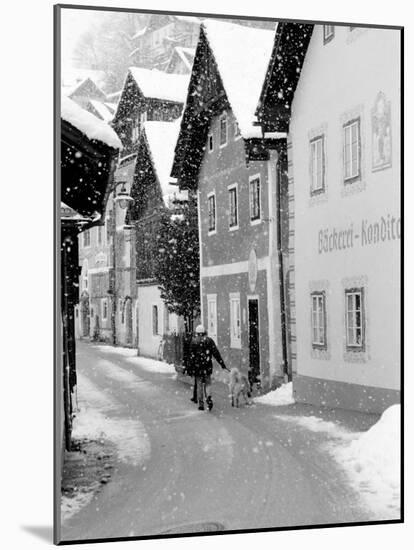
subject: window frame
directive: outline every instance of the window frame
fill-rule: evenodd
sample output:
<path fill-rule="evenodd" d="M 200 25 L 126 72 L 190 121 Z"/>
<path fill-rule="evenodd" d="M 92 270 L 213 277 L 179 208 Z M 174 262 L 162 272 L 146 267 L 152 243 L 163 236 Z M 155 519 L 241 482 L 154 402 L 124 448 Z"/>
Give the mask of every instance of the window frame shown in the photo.
<path fill-rule="evenodd" d="M 217 294 L 207 294 L 207 319 L 208 335 L 214 339 L 217 340 L 218 327 L 217 308 Z M 214 331 L 210 329 L 210 304 L 214 304 Z"/>
<path fill-rule="evenodd" d="M 365 326 L 365 296 L 364 287 L 345 288 L 345 333 L 346 351 L 357 352 L 364 352 L 366 347 L 366 343 L 365 339 L 366 335 Z M 355 302 L 353 309 L 349 310 L 348 307 L 348 296 L 360 295 L 360 307 L 359 311 L 360 315 L 360 327 L 356 323 L 356 317 L 353 321 L 352 327 L 349 326 L 349 314 L 352 313 L 356 316 L 357 311 Z M 355 341 L 350 344 L 349 337 L 349 329 L 355 331 Z M 356 337 L 358 328 L 360 330 L 361 338 L 361 344 L 355 343 L 357 338 Z"/>
<path fill-rule="evenodd" d="M 240 127 L 237 120 L 235 118 L 233 122 L 233 127 L 234 141 L 240 140 L 242 136 L 241 134 Z"/>
<path fill-rule="evenodd" d="M 155 338 L 156 337 L 160 335 L 159 328 L 159 317 L 158 304 L 152 304 L 151 312 L 152 328 L 152 334 Z"/>
<path fill-rule="evenodd" d="M 249 216 L 251 225 L 256 225 L 261 223 L 262 207 L 261 203 L 262 195 L 261 174 L 257 173 L 249 177 Z M 257 180 L 259 184 L 258 187 L 259 191 L 258 202 L 258 216 L 252 218 L 252 208 L 253 204 L 252 199 L 252 184 Z"/>
<path fill-rule="evenodd" d="M 107 321 L 108 319 L 108 312 L 109 314 L 108 307 L 108 298 L 102 298 L 101 301 L 101 311 L 102 321 Z"/>
<path fill-rule="evenodd" d="M 228 116 L 226 112 L 225 112 L 220 115 L 219 120 L 219 147 L 220 149 L 226 147 L 228 142 Z M 225 121 L 225 140 L 226 141 L 222 142 L 222 122 Z"/>
<path fill-rule="evenodd" d="M 239 209 L 238 198 L 238 183 L 234 183 L 228 186 L 228 223 L 229 231 L 234 231 L 239 229 L 239 214 L 238 207 Z M 235 215 L 236 223 L 231 224 L 232 213 L 231 202 L 231 197 L 234 190 L 235 198 Z"/>
<path fill-rule="evenodd" d="M 310 150 L 311 172 L 311 196 L 313 196 L 325 193 L 326 189 L 326 166 L 325 143 L 325 134 L 319 134 L 310 140 Z M 321 187 L 314 187 L 315 173 L 314 169 L 315 165 L 315 159 L 317 163 L 317 154 L 316 147 L 318 143 L 321 143 L 321 183 L 322 183 Z M 316 154 L 316 158 L 314 155 L 314 150 Z"/>
<path fill-rule="evenodd" d="M 90 229 L 86 229 L 83 233 L 82 247 L 85 248 L 90 248 L 91 244 L 91 238 Z M 86 236 L 88 236 L 88 244 L 85 244 Z"/>
<path fill-rule="evenodd" d="M 326 299 L 326 295 L 325 291 L 313 291 L 311 294 L 311 343 L 313 349 L 322 350 L 327 350 L 327 316 Z M 315 341 L 314 334 L 315 336 L 315 330 L 320 334 L 321 328 L 323 337 L 322 340 Z M 321 307 L 317 306 L 316 312 L 314 308 L 315 299 L 321 301 Z M 319 324 L 315 325 L 315 313 Z M 321 313 L 322 313 L 322 324 L 319 323 Z"/>
<path fill-rule="evenodd" d="M 356 117 L 349 120 L 343 124 L 343 180 L 345 185 L 351 184 L 361 179 L 361 117 Z M 357 127 L 357 153 L 356 157 L 357 165 L 357 173 L 346 176 L 347 145 L 346 138 L 346 134 L 348 129 L 350 129 L 351 133 L 349 145 L 350 153 L 350 161 L 352 166 L 353 161 L 352 156 L 352 127 L 356 125 Z"/>
<path fill-rule="evenodd" d="M 335 34 L 335 25 L 323 25 L 323 43 L 324 45 L 330 42 L 334 38 Z M 332 29 L 330 33 L 329 34 L 326 32 L 328 28 Z"/>
<path fill-rule="evenodd" d="M 209 132 L 208 134 L 207 143 L 207 150 L 210 155 L 214 150 L 214 136 L 213 132 Z M 211 148 L 210 145 L 210 140 L 211 142 Z"/>
<path fill-rule="evenodd" d="M 233 292 L 229 294 L 230 321 L 230 327 L 229 325 L 230 333 L 230 348 L 241 349 L 241 327 L 242 323 L 241 319 L 241 315 L 240 292 Z M 233 304 L 237 304 L 237 310 L 238 314 L 235 320 L 233 312 L 234 314 Z M 237 322 L 237 318 L 238 316 L 239 325 L 238 335 L 235 329 L 235 321 Z"/>
<path fill-rule="evenodd" d="M 208 221 L 208 236 L 216 234 L 217 230 L 217 210 L 216 199 L 216 195 L 215 191 L 211 191 L 213 192 L 208 193 L 207 198 Z M 211 199 L 213 199 L 214 209 L 214 227 L 212 228 L 210 224 L 211 217 L 210 214 L 210 207 Z"/>

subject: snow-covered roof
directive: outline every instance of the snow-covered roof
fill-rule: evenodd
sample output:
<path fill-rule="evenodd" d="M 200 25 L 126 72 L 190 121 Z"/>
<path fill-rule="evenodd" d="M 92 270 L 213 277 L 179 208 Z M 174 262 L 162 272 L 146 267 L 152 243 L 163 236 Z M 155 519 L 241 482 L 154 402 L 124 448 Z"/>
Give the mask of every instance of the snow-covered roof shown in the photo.
<path fill-rule="evenodd" d="M 139 37 L 144 35 L 145 34 L 147 30 L 147 26 L 144 27 L 135 33 L 135 34 L 132 38 L 134 39 L 139 38 Z"/>
<path fill-rule="evenodd" d="M 149 69 L 138 67 L 130 67 L 129 71 L 144 96 L 148 98 L 153 98 L 184 103 L 186 98 L 190 75 L 169 74 L 155 69 Z"/>
<path fill-rule="evenodd" d="M 186 22 L 197 24 L 200 24 L 201 22 L 201 21 L 198 17 L 194 16 L 185 16 L 175 15 L 174 17 L 178 20 L 180 20 Z"/>
<path fill-rule="evenodd" d="M 177 46 L 174 50 L 175 50 L 180 57 L 187 68 L 191 71 L 193 62 L 194 60 L 195 52 L 195 48 L 190 48 Z"/>
<path fill-rule="evenodd" d="M 62 75 L 62 83 L 64 86 L 73 87 L 88 78 L 94 81 L 100 87 L 104 84 L 106 75 L 104 70 L 82 69 L 70 67 L 65 69 Z"/>
<path fill-rule="evenodd" d="M 180 119 L 172 122 L 156 121 L 147 121 L 144 125 L 144 130 L 152 158 L 154 168 L 161 186 L 163 197 L 166 202 L 169 195 L 179 192 L 177 185 L 170 184 L 170 177 L 174 156 L 174 152 L 180 127 Z"/>
<path fill-rule="evenodd" d="M 207 39 L 217 64 L 227 97 L 238 123 L 242 137 L 246 139 L 262 137 L 261 128 L 253 125 L 256 120 L 255 112 L 274 43 L 275 30 L 259 29 L 213 20 L 204 20 L 202 24 Z"/>
<path fill-rule="evenodd" d="M 98 140 L 115 149 L 122 149 L 122 144 L 114 130 L 105 122 L 94 115 L 83 109 L 73 101 L 66 97 L 61 97 L 61 118 L 69 123 L 87 136 L 90 140 Z"/>
<path fill-rule="evenodd" d="M 101 117 L 105 122 L 109 122 L 113 117 L 113 111 L 112 113 L 106 104 L 100 101 L 91 99 L 90 102 L 95 109 L 99 114 Z"/>

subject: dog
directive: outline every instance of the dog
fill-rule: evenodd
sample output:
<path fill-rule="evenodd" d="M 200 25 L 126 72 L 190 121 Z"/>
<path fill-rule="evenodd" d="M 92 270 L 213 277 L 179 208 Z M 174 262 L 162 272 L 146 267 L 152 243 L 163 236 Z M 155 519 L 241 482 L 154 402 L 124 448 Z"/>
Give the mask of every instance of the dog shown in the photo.
<path fill-rule="evenodd" d="M 248 378 L 245 374 L 241 373 L 239 369 L 234 367 L 230 370 L 229 381 L 229 388 L 232 406 L 239 407 L 240 396 L 243 396 L 246 404 L 251 404 L 251 386 Z"/>

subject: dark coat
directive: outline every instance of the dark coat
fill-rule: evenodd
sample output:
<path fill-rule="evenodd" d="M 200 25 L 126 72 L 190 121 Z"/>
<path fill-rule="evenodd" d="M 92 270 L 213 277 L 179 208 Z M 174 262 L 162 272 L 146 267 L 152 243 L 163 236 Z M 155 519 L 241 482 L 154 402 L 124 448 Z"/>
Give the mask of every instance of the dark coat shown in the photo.
<path fill-rule="evenodd" d="M 190 348 L 190 367 L 195 376 L 202 376 L 211 375 L 213 370 L 212 358 L 214 357 L 224 370 L 226 366 L 221 356 L 213 339 L 207 336 L 203 336 L 201 340 L 194 338 L 191 343 Z"/>

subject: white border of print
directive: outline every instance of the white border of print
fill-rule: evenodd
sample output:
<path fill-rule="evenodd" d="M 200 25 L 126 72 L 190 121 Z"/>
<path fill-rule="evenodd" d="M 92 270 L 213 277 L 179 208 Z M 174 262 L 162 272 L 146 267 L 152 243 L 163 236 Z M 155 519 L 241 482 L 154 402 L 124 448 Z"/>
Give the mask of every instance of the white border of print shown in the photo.
<path fill-rule="evenodd" d="M 3 476 L 2 487 L 2 501 L 7 507 L 7 517 L 2 532 L 3 545 L 10 550 L 22 548 L 50 547 L 52 519 L 52 445 L 52 406 L 53 384 L 52 376 L 53 320 L 52 193 L 53 169 L 52 54 L 52 0 L 6 2 L 3 8 L 4 21 L 18 21 L 18 34 L 25 39 L 16 41 L 16 24 L 5 25 L 0 37 L 5 71 L 9 85 L 1 90 L 3 117 L 2 145 L 7 151 L 7 163 L 3 163 L 3 180 L 10 183 L 3 188 L 2 233 L 3 256 L 13 260 L 13 269 L 2 270 L 3 305 L 7 344 L 2 348 L 3 386 L 9 390 L 4 392 L 1 399 L 2 441 L 14 443 L 1 455 Z M 387 549 L 396 545 L 405 548 L 414 531 L 412 519 L 406 524 L 245 534 L 214 538 L 214 545 L 219 550 L 255 544 L 265 550 L 273 549 L 275 545 L 292 549 L 331 549 L 333 545 L 339 550 L 369 544 L 377 550 Z M 346 3 L 298 0 L 284 4 L 258 0 L 254 4 L 255 15 L 286 18 L 355 21 L 365 21 L 378 24 L 406 24 L 406 59 L 413 59 L 414 21 L 405 0 L 377 1 L 374 10 L 371 3 L 350 0 Z M 210 537 L 139 541 L 140 550 L 160 549 L 189 550 L 196 544 L 202 550 L 212 545 Z M 30 127 L 36 130 L 36 143 L 24 149 L 25 163 L 21 162 L 22 149 L 13 144 L 21 142 L 21 125 L 17 123 L 21 107 L 27 104 L 27 82 L 36 83 L 30 90 Z M 252 2 L 229 0 L 210 0 L 208 4 L 196 6 L 211 13 L 252 15 Z M 36 311 L 36 329 L 25 333 L 23 354 L 21 331 L 16 330 L 22 320 L 21 312 L 26 312 L 27 265 L 37 266 L 30 270 L 30 287 L 37 289 L 31 296 L 32 311 Z M 196 8 L 193 0 L 154 0 L 140 3 L 139 8 L 190 11 Z M 137 0 L 72 0 L 71 4 L 137 8 Z M 413 474 L 411 468 L 406 468 L 407 510 L 413 507 Z M 414 239 L 414 219 L 406 218 L 406 243 Z M 412 439 L 407 429 L 406 464 L 413 463 Z M 406 77 L 406 99 L 414 91 L 412 70 Z M 411 425 L 414 404 L 406 402 L 406 426 Z M 407 204 L 414 204 L 414 189 L 407 184 L 405 199 Z M 16 215 L 14 186 L 18 174 L 20 199 Z M 406 387 L 413 387 L 414 377 L 412 370 L 406 368 Z M 414 168 L 407 163 L 405 179 L 409 182 L 414 180 Z M 128 542 L 110 543 L 111 550 L 126 550 Z M 109 548 L 106 544 L 81 545 L 86 549 Z M 412 348 L 407 350 L 406 365 L 414 363 Z M 407 246 L 406 265 L 408 270 L 414 266 Z M 406 288 L 406 298 L 410 303 L 413 298 L 411 289 Z M 406 143 L 406 151 L 410 150 L 412 138 Z M 407 319 L 406 334 L 412 328 Z M 28 232 L 29 221 L 34 229 Z M 13 288 L 19 292 L 6 292 Z"/>

